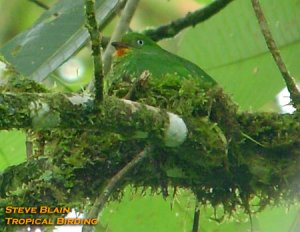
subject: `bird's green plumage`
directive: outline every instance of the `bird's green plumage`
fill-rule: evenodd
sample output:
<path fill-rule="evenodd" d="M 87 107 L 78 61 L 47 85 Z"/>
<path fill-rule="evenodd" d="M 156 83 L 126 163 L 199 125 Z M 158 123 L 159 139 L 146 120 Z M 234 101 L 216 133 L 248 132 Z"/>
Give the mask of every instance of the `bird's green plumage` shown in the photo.
<path fill-rule="evenodd" d="M 123 55 L 115 58 L 113 69 L 108 77 L 107 82 L 108 89 L 117 82 L 124 80 L 124 78 L 130 79 L 134 79 L 138 77 L 147 69 L 151 74 L 151 78 L 163 78 L 167 75 L 175 75 L 181 78 L 189 78 L 191 77 L 196 80 L 201 82 L 206 85 L 215 85 L 215 81 L 206 73 L 200 68 L 198 66 L 187 60 L 169 52 L 163 49 L 148 37 L 142 34 L 132 32 L 123 36 L 123 37 L 119 44 L 128 48 L 127 52 Z"/>

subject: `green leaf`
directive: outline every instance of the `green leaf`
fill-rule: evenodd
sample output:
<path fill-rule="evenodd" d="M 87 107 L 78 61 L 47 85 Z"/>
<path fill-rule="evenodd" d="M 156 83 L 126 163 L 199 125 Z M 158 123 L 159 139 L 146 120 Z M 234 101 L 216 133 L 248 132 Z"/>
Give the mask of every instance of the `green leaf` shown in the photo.
<path fill-rule="evenodd" d="M 250 1 L 236 0 L 215 16 L 194 28 L 189 29 L 183 34 L 179 50 L 179 54 L 195 62 L 217 80 L 220 84 L 228 93 L 233 95 L 234 100 L 240 105 L 242 110 L 251 108 L 258 109 L 270 102 L 274 101 L 276 95 L 284 86 L 283 80 L 268 50 L 260 30 Z M 288 68 L 294 77 L 300 80 L 300 68 L 297 56 L 299 56 L 300 50 L 300 19 L 299 2 L 293 0 L 277 1 L 275 5 L 273 0 L 265 0 L 261 2 L 273 35 L 279 47 L 285 62 Z"/>
<path fill-rule="evenodd" d="M 25 146 L 25 136 L 23 132 L 19 131 L 1 131 L 0 134 L 0 170 L 2 170 L 11 165 L 17 164 L 22 162 L 25 161 L 26 156 L 25 151 L 26 151 Z"/>
<path fill-rule="evenodd" d="M 13 64 L 20 73 L 37 81 L 42 81 L 53 71 L 79 49 L 81 48 L 88 38 L 88 33 L 84 26 L 85 22 L 84 8 L 84 4 L 83 0 L 61 0 L 50 9 L 44 13 L 30 29 L 18 35 L 1 48 L 0 51 L 9 62 Z M 99 23 L 100 29 L 106 25 L 118 8 L 120 0 L 98 0 L 96 3 L 96 11 L 97 19 Z"/>

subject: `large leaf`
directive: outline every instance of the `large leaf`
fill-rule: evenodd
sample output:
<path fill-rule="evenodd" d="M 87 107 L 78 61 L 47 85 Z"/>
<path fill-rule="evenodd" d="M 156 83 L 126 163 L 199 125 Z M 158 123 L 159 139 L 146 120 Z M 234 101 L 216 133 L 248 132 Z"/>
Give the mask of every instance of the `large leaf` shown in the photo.
<path fill-rule="evenodd" d="M 13 64 L 20 73 L 37 81 L 42 81 L 50 73 L 56 69 L 61 64 L 78 50 L 86 41 L 88 37 L 88 33 L 84 26 L 85 22 L 84 9 L 84 0 L 61 0 L 50 9 L 43 14 L 31 28 L 15 37 L 0 49 L 0 51 L 9 62 Z M 120 1 L 118 0 L 98 0 L 96 3 L 96 13 L 100 28 L 103 28 L 118 8 Z"/>
<path fill-rule="evenodd" d="M 284 84 L 283 80 L 268 50 L 259 28 L 258 24 L 251 5 L 251 1 L 235 0 L 228 7 L 212 18 L 194 28 L 189 29 L 183 34 L 179 53 L 189 59 L 195 62 L 215 78 L 225 89 L 229 93 L 233 95 L 235 102 L 236 100 L 243 110 L 251 108 L 257 109 L 274 100 L 277 93 L 283 88 Z M 272 32 L 275 39 L 282 53 L 285 62 L 293 75 L 300 80 L 300 68 L 298 59 L 300 52 L 300 18 L 299 1 L 291 0 L 280 1 L 266 0 L 262 0 L 261 2 Z"/>

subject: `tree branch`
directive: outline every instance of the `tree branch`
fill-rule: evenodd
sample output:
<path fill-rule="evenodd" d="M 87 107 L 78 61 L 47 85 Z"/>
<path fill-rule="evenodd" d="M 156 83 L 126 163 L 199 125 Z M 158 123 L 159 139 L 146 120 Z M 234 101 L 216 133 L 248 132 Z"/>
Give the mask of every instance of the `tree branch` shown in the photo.
<path fill-rule="evenodd" d="M 62 130 L 51 130 L 51 135 L 46 142 L 45 155 L 46 159 L 39 159 L 8 168 L 0 177 L 0 201 L 10 202 L 18 199 L 20 204 L 27 202 L 50 204 L 58 202 L 63 205 L 78 202 L 78 198 L 83 199 L 97 199 L 99 190 L 123 167 L 149 142 L 155 146 L 153 158 L 160 157 L 162 171 L 167 174 L 162 176 L 163 180 L 168 186 L 190 188 L 196 195 L 200 204 L 204 205 L 209 202 L 214 206 L 223 205 L 225 212 L 232 212 L 239 206 L 249 208 L 249 201 L 256 195 L 260 200 L 260 207 L 285 199 L 293 200 L 299 197 L 300 153 L 300 132 L 299 115 L 295 114 L 284 115 L 272 113 L 247 113 L 231 115 L 238 123 L 238 130 L 246 132 L 248 136 L 259 142 L 262 146 L 245 137 L 232 136 L 230 142 L 224 136 L 231 127 L 220 127 L 219 123 L 211 121 L 212 117 L 194 116 L 185 117 L 185 124 L 180 127 L 186 129 L 177 134 L 184 134 L 175 144 L 169 140 L 177 137 L 170 128 L 181 128 L 173 123 L 173 116 L 163 110 L 143 105 L 136 102 L 109 97 L 105 98 L 101 107 L 96 109 L 91 96 L 74 94 L 0 94 L 0 129 L 29 128 L 48 131 L 52 128 L 57 128 Z M 151 187 L 155 190 L 159 188 L 161 183 L 156 176 L 157 171 L 152 165 L 142 162 L 137 169 L 126 176 L 126 183 L 138 186 Z M 227 114 L 222 107 L 221 103 L 211 106 L 212 112 L 220 114 L 221 119 L 227 118 Z M 227 96 L 221 95 L 214 101 L 218 102 Z M 22 185 L 22 191 L 16 187 Z M 41 196 L 36 193 L 47 194 Z"/>
<path fill-rule="evenodd" d="M 193 189 L 201 206 L 209 203 L 213 206 L 223 205 L 225 212 L 231 212 L 238 207 L 245 207 L 245 201 L 250 201 L 255 196 L 260 200 L 259 205 L 261 209 L 267 205 L 281 202 L 286 198 L 290 203 L 299 198 L 300 152 L 300 131 L 299 116 L 293 114 L 257 113 L 251 114 L 245 113 L 237 116 L 238 121 L 244 131 L 267 146 L 261 147 L 249 140 L 233 141 L 228 145 L 228 155 L 219 148 L 221 141 L 217 138 L 219 133 L 209 134 L 214 130 L 215 124 L 205 124 L 205 119 L 186 119 L 189 133 L 185 142 L 175 149 L 167 148 L 158 141 L 155 145 L 153 158 L 159 156 L 162 161 L 161 168 L 166 174 L 163 178 L 169 186 Z M 123 133 L 122 141 L 113 146 L 108 137 L 108 147 L 100 140 L 99 131 L 107 133 L 105 128 L 99 126 L 98 118 L 101 114 L 95 114 L 93 118 L 85 118 L 76 125 L 73 119 L 79 112 L 75 104 L 74 114 L 68 114 L 69 125 L 79 129 L 73 134 L 67 134 L 67 140 L 61 137 L 54 144 L 55 148 L 50 146 L 49 157 L 31 160 L 18 165 L 7 168 L 0 176 L 0 202 L 26 203 L 30 200 L 32 204 L 40 202 L 46 205 L 58 202 L 62 205 L 76 204 L 79 199 L 94 199 L 98 197 L 99 188 L 104 187 L 116 173 L 136 156 L 137 152 L 145 146 L 141 139 L 132 139 L 133 130 L 140 131 L 140 128 L 156 126 L 155 122 L 146 122 L 140 127 L 141 120 L 123 110 L 120 114 L 110 114 L 109 117 L 116 121 L 123 121 L 122 115 L 124 112 L 128 124 L 134 124 L 125 128 L 128 132 Z M 137 169 L 126 176 L 126 183 L 135 186 L 151 187 L 154 191 L 161 186 L 156 176 L 157 169 L 145 162 L 141 162 Z M 12 122 L 15 118 L 11 116 L 18 108 L 9 108 L 3 103 L 4 97 L 0 94 L 1 112 L 8 111 Z M 85 121 L 91 121 L 97 133 L 93 135 L 90 130 L 91 126 L 85 127 Z M 117 125 L 111 124 L 107 127 L 114 127 L 114 134 L 125 130 Z M 83 104 L 79 107 L 86 109 L 85 113 L 89 114 L 89 104 Z M 147 142 L 154 142 L 153 138 L 146 138 Z M 125 150 L 119 150 L 120 147 L 128 146 Z M 154 134 L 148 128 L 149 136 Z M 26 112 L 21 112 L 26 120 Z M 69 107 L 64 108 L 70 113 Z M 22 185 L 22 191 L 17 187 Z M 227 158 L 228 165 L 224 165 Z M 93 151 L 93 145 L 99 141 L 95 146 Z M 126 185 L 120 186 L 120 190 Z M 79 115 L 76 120 L 83 116 Z M 59 136 L 63 132 L 59 131 Z M 119 112 L 115 110 L 110 112 Z"/>
<path fill-rule="evenodd" d="M 29 128 L 38 130 L 60 128 L 60 129 L 69 128 L 85 128 L 88 130 L 96 130 L 100 128 L 111 132 L 120 133 L 125 136 L 131 136 L 136 131 L 143 131 L 153 138 L 160 139 L 166 139 L 167 133 L 170 137 L 177 138 L 174 133 L 180 129 L 182 134 L 186 133 L 185 125 L 181 118 L 174 114 L 166 112 L 154 107 L 144 105 L 137 102 L 111 97 L 105 98 L 100 113 L 93 106 L 93 98 L 89 95 L 69 94 L 53 93 L 55 94 L 44 93 L 40 94 L 36 93 L 0 93 L 0 130 L 19 129 L 25 129 Z M 272 113 L 244 113 L 235 116 L 240 126 L 241 131 L 246 132 L 248 136 L 262 144 L 261 148 L 266 148 L 291 143 L 294 139 L 299 137 L 300 127 L 297 123 L 300 119 L 295 115 L 284 115 Z M 215 131 L 215 136 L 219 137 L 223 137 L 218 129 L 206 120 L 197 121 L 197 126 L 203 127 L 202 136 L 206 127 L 212 127 L 209 131 Z M 197 134 L 193 129 L 195 126 L 193 121 L 186 121 L 189 133 Z M 248 138 L 247 140 L 251 145 L 260 146 Z M 165 142 L 172 144 L 172 141 L 165 140 Z"/>
<path fill-rule="evenodd" d="M 212 3 L 205 7 L 197 10 L 191 13 L 189 13 L 184 17 L 180 18 L 169 23 L 170 24 L 163 25 L 157 28 L 145 30 L 143 33 L 151 38 L 155 41 L 158 41 L 162 39 L 167 38 L 173 37 L 181 31 L 186 28 L 190 26 L 194 26 L 201 22 L 205 21 L 206 20 L 212 16 L 217 13 L 225 7 L 231 2 L 234 0 L 216 0 L 212 2 Z"/>
<path fill-rule="evenodd" d="M 261 31 L 265 39 L 267 45 L 277 65 L 286 84 L 286 85 L 291 97 L 293 106 L 298 110 L 296 111 L 300 111 L 300 93 L 298 88 L 293 78 L 289 73 L 283 60 L 278 49 L 274 39 L 273 38 L 266 19 L 263 12 L 259 2 L 259 0 L 251 0 L 253 7 L 254 10 L 260 26 Z"/>
<path fill-rule="evenodd" d="M 108 200 L 110 196 L 115 189 L 129 172 L 148 156 L 151 151 L 151 147 L 149 146 L 139 153 L 128 163 L 118 172 L 110 179 L 108 183 L 105 187 L 102 192 L 96 199 L 87 217 L 88 218 L 98 218 L 105 204 Z M 89 232 L 93 231 L 93 227 L 91 226 L 85 225 L 82 231 L 85 232 Z"/>
<path fill-rule="evenodd" d="M 92 46 L 92 54 L 93 58 L 94 68 L 95 98 L 96 102 L 100 102 L 103 100 L 104 88 L 104 80 L 102 63 L 101 56 L 101 43 L 99 35 L 99 32 L 96 19 L 95 10 L 95 2 L 92 0 L 85 0 L 85 1 L 86 25 L 85 25 L 90 35 Z"/>
<path fill-rule="evenodd" d="M 167 146 L 177 146 L 185 140 L 187 133 L 186 125 L 180 117 L 172 113 L 161 111 L 157 108 L 141 104 L 127 100 L 110 97 L 105 98 L 102 105 L 100 106 L 101 112 L 94 107 L 92 98 L 88 95 L 84 95 L 72 94 L 68 95 L 64 94 L 45 94 L 23 93 L 14 94 L 10 93 L 0 94 L 0 112 L 1 116 L 0 121 L 0 130 L 18 128 L 16 129 L 29 128 L 37 130 L 42 130 L 58 128 L 62 129 L 65 128 L 85 128 L 88 130 L 98 130 L 98 129 L 116 132 L 128 137 L 132 137 L 135 133 L 142 132 L 147 133 L 142 135 L 142 139 L 150 135 L 155 140 L 161 140 Z M 136 134 L 136 138 L 140 137 Z"/>
<path fill-rule="evenodd" d="M 48 151 L 43 158 L 31 160 L 16 166 L 11 166 L 0 175 L 0 202 L 23 204 L 29 201 L 35 203 L 42 202 L 46 205 L 58 202 L 62 205 L 76 204 L 79 199 L 97 199 L 100 187 L 104 187 L 116 173 L 135 157 L 137 153 L 149 142 L 155 146 L 153 158 L 160 157 L 164 181 L 168 186 L 188 188 L 194 192 L 202 206 L 211 203 L 213 207 L 223 204 L 225 212 L 231 213 L 238 207 L 248 207 L 250 200 L 255 196 L 260 199 L 259 206 L 262 208 L 267 205 L 287 199 L 291 202 L 299 196 L 300 155 L 299 150 L 300 140 L 299 135 L 300 127 L 298 114 L 247 113 L 236 115 L 241 131 L 246 131 L 249 136 L 258 141 L 265 146 L 259 145 L 248 139 L 235 137 L 225 145 L 217 124 L 211 122 L 205 117 L 185 117 L 188 133 L 185 141 L 175 149 L 166 146 L 165 140 L 167 128 L 172 122 L 167 113 L 132 102 L 109 97 L 102 102 L 100 109 L 96 110 L 91 97 L 78 95 L 48 94 L 0 94 L 0 129 L 23 128 L 65 128 L 74 130 L 51 130 L 51 136 L 47 141 Z M 152 187 L 154 191 L 161 186 L 156 174 L 157 170 L 147 163 L 142 161 L 137 169 L 126 176 L 126 183 L 135 186 Z M 17 188 L 22 184 L 22 189 Z M 107 136 L 101 136 L 103 132 Z M 120 187 L 121 191 L 125 184 Z"/>

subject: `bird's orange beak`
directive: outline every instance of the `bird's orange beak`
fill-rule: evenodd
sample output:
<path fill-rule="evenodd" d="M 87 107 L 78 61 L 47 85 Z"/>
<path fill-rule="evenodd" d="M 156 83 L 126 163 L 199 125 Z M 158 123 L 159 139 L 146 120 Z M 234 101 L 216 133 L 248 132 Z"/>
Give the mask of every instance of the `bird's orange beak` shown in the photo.
<path fill-rule="evenodd" d="M 121 42 L 112 42 L 111 45 L 115 47 L 116 51 L 116 56 L 120 57 L 121 56 L 122 56 L 127 53 L 129 49 L 129 45 L 125 43 Z"/>

